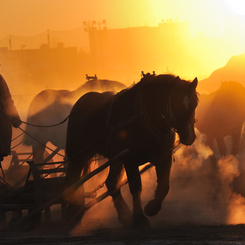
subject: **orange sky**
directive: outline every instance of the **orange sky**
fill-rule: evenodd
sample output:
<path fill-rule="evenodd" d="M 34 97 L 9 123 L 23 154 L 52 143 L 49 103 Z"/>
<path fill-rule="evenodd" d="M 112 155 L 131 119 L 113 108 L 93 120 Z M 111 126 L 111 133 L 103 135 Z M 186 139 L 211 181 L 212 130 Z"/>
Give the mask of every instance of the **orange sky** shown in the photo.
<path fill-rule="evenodd" d="M 160 19 L 176 18 L 190 21 L 191 30 L 194 35 L 199 31 L 205 31 L 208 35 L 212 35 L 214 28 L 221 28 L 225 17 L 231 15 L 245 14 L 245 4 L 243 0 L 150 0 L 72 0 L 0 0 L 0 38 L 10 35 L 29 35 L 38 34 L 48 29 L 55 30 L 66 30 L 76 28 L 82 26 L 83 21 L 92 20 L 101 20 L 106 19 L 109 28 L 121 28 L 131 26 L 138 26 L 147 25 L 154 26 L 162 20 Z"/>
<path fill-rule="evenodd" d="M 23 36 L 30 36 L 39 34 L 45 32 L 49 29 L 53 31 L 61 31 L 74 29 L 83 26 L 83 21 L 98 21 L 107 20 L 107 28 L 122 28 L 138 26 L 157 26 L 161 20 L 174 19 L 189 21 L 190 31 L 191 36 L 195 37 L 201 33 L 207 37 L 224 36 L 224 28 L 227 17 L 237 15 L 245 15 L 245 0 L 148 0 L 55 0 L 0 0 L 0 40 L 10 35 Z M 244 26 L 234 27 L 240 33 Z"/>
<path fill-rule="evenodd" d="M 10 35 L 21 36 L 31 36 L 46 32 L 49 28 L 52 31 L 61 31 L 74 29 L 83 26 L 83 21 L 101 21 L 106 19 L 108 29 L 119 28 L 124 28 L 138 26 L 157 26 L 161 20 L 173 19 L 177 19 L 181 21 L 189 21 L 190 33 L 192 37 L 224 37 L 225 33 L 225 24 L 230 16 L 245 15 L 245 0 L 137 0 L 0 0 L 0 40 Z M 225 47 L 222 52 L 222 58 L 219 58 L 219 62 L 210 60 L 205 66 L 202 72 L 197 74 L 202 78 L 208 77 L 213 70 L 225 65 L 229 58 L 233 55 L 237 55 L 245 52 L 245 35 L 243 30 L 245 29 L 245 17 L 238 26 L 236 23 L 232 28 L 237 36 L 231 36 L 229 48 Z M 79 43 L 83 42 L 84 50 L 88 52 L 88 35 L 84 32 L 83 37 L 79 39 Z M 218 52 L 214 49 L 213 52 Z"/>

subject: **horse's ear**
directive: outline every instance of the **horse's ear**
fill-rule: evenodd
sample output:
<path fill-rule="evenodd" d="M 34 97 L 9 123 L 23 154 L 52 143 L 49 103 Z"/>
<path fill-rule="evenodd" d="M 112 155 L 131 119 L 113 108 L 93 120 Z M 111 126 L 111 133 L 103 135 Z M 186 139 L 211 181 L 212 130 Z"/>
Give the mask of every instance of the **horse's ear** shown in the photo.
<path fill-rule="evenodd" d="M 191 83 L 189 86 L 189 90 L 192 91 L 194 91 L 196 89 L 198 82 L 197 76 Z"/>
<path fill-rule="evenodd" d="M 180 80 L 179 76 L 176 76 L 173 81 L 173 83 L 174 83 L 179 80 Z"/>

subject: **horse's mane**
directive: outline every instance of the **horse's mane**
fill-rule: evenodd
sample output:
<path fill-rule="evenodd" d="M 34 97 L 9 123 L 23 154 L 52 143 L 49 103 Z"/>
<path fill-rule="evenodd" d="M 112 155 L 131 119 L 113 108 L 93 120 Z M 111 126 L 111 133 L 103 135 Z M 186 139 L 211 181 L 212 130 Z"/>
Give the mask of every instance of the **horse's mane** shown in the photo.
<path fill-rule="evenodd" d="M 183 90 L 181 89 L 185 89 L 190 85 L 191 81 L 184 80 L 175 75 L 171 74 L 158 74 L 160 75 L 150 74 L 149 73 L 142 77 L 141 80 L 136 83 L 135 83 L 129 87 L 126 88 L 117 93 L 116 96 L 120 96 L 128 92 L 129 91 L 134 92 L 134 91 L 139 89 L 140 86 L 142 86 L 142 83 L 147 82 L 152 82 L 149 80 L 151 80 L 157 83 L 165 83 L 167 87 L 168 86 L 171 86 L 176 79 L 177 78 L 178 89 Z M 198 105 L 199 99 L 199 94 L 200 93 L 196 92 L 196 101 Z"/>
<path fill-rule="evenodd" d="M 140 81 L 136 83 L 135 83 L 128 87 L 124 89 L 123 89 L 116 94 L 116 96 L 120 96 L 127 92 L 127 91 L 131 90 L 131 91 L 136 89 L 140 86 L 140 82 L 142 82 Z"/>

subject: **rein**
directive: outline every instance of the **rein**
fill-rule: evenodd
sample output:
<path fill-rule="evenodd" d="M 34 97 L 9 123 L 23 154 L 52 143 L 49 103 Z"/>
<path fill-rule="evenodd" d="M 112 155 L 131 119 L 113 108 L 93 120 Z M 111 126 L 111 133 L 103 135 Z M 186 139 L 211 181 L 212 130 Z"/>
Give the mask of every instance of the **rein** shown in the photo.
<path fill-rule="evenodd" d="M 53 127 L 58 126 L 66 122 L 70 116 L 70 113 L 65 119 L 58 123 L 49 125 L 38 125 L 29 123 L 16 118 L 13 118 L 17 121 L 30 126 L 44 128 L 49 127 Z M 6 118 L 10 118 L 12 117 L 7 114 L 2 110 L 0 110 L 0 113 L 4 115 Z"/>

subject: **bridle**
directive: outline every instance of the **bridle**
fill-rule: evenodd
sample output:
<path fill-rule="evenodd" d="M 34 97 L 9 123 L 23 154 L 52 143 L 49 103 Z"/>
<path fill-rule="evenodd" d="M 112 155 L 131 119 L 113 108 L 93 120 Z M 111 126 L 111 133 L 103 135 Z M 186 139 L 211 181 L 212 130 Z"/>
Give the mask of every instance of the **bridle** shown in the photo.
<path fill-rule="evenodd" d="M 159 108 L 154 107 L 152 110 L 156 110 L 161 119 L 164 120 L 165 124 L 169 126 L 170 131 L 168 130 L 164 132 L 149 119 L 146 115 L 143 103 L 144 99 L 143 95 L 145 83 L 151 82 L 152 78 L 156 75 L 148 73 L 146 74 L 142 73 L 143 76 L 141 80 L 141 84 L 139 84 L 140 88 L 136 96 L 137 108 L 138 113 L 134 116 L 127 118 L 123 121 L 114 125 L 111 124 L 111 115 L 114 108 L 114 102 L 120 97 L 120 93 L 113 98 L 110 104 L 107 117 L 106 130 L 105 128 L 104 134 L 106 138 L 110 139 L 113 132 L 115 132 L 129 124 L 134 123 L 140 123 L 145 125 L 148 131 L 152 136 L 157 143 L 161 142 L 164 140 L 174 139 L 175 132 L 177 132 L 177 124 L 180 125 L 180 124 L 184 125 L 186 122 L 177 121 L 172 109 L 172 98 L 174 90 L 174 81 L 171 81 L 172 85 L 167 101 L 167 112 L 165 116 Z M 179 78 L 177 76 L 174 80 Z"/>
<path fill-rule="evenodd" d="M 176 80 L 179 79 L 179 76 L 176 76 L 173 81 L 171 81 L 172 88 L 171 89 L 168 97 L 166 109 L 166 115 L 162 114 L 158 108 L 154 108 L 160 113 L 161 117 L 170 128 L 175 132 L 178 132 L 177 125 L 181 125 L 186 127 L 188 125 L 194 125 L 197 121 L 197 119 L 194 119 L 194 122 L 187 122 L 181 121 L 176 119 L 176 117 L 173 112 L 172 107 L 172 98 L 174 90 L 174 85 Z M 144 80 L 153 77 L 155 77 L 155 73 L 151 74 L 147 73 L 148 74 L 144 74 L 142 71 L 143 80 L 142 91 L 142 96 L 140 97 L 143 97 L 143 92 Z M 143 105 L 142 107 L 142 114 L 143 112 Z M 140 99 L 143 100 L 143 98 Z"/>

